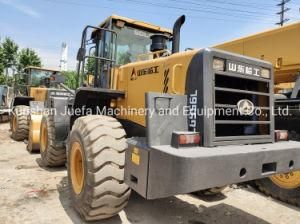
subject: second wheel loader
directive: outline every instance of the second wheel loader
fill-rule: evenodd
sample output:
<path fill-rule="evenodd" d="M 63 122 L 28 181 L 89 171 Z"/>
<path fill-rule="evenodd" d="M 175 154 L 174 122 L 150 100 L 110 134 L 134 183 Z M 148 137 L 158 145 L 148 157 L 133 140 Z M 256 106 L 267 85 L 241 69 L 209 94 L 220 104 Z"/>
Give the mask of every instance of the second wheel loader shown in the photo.
<path fill-rule="evenodd" d="M 12 138 L 17 141 L 28 140 L 27 149 L 31 152 L 40 150 L 40 130 L 41 122 L 45 109 L 50 109 L 57 106 L 53 101 L 54 98 L 57 98 L 64 102 L 64 99 L 68 98 L 70 94 L 66 89 L 67 87 L 63 86 L 64 79 L 60 72 L 60 71 L 50 69 L 34 67 L 30 66 L 25 69 L 23 74 L 17 77 L 16 78 L 16 83 L 14 87 L 14 96 L 11 105 L 12 108 L 11 121 Z M 58 129 L 63 129 L 63 125 L 59 121 L 55 123 Z M 61 108 L 61 104 L 57 107 Z"/>

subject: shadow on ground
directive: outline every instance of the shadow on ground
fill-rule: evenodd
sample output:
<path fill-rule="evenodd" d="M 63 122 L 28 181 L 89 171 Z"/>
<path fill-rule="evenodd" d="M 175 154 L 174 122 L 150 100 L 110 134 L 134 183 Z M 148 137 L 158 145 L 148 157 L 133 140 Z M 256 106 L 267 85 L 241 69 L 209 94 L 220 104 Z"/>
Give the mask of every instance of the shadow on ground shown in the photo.
<path fill-rule="evenodd" d="M 8 115 L 6 114 L 0 114 L 0 124 L 2 124 L 9 123 L 10 120 Z"/>
<path fill-rule="evenodd" d="M 191 224 L 209 224 L 213 223 L 224 224 L 238 223 L 257 224 L 269 224 L 269 223 L 261 219 L 235 207 L 225 204 L 220 201 L 220 204 L 210 207 L 200 206 L 199 207 L 195 205 L 182 200 L 176 197 L 154 200 L 146 200 L 137 194 L 133 192 L 129 202 L 124 211 L 129 222 L 135 224 Z M 76 211 L 72 208 L 68 191 L 68 184 L 67 177 L 64 177 L 58 186 L 59 195 L 60 201 L 65 211 L 74 224 L 84 223 Z M 90 222 L 88 223 L 114 224 L 118 224 L 122 223 L 120 216 L 117 216 L 110 219 L 96 222 Z M 201 204 L 200 199 L 198 204 Z"/>
<path fill-rule="evenodd" d="M 220 193 L 213 195 L 205 195 L 197 193 L 193 193 L 191 194 L 190 195 L 190 196 L 195 198 L 198 199 L 202 200 L 206 202 L 216 202 L 221 201 L 226 199 L 228 197 L 225 194 L 221 193 Z"/>

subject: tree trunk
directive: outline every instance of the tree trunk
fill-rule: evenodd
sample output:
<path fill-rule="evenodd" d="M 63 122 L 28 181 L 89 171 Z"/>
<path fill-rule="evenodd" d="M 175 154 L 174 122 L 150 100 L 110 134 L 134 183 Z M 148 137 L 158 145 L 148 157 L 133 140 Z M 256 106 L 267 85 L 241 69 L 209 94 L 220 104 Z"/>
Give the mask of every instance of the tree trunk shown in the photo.
<path fill-rule="evenodd" d="M 6 86 L 8 83 L 7 84 L 8 81 L 8 68 L 6 68 L 5 82 Z"/>

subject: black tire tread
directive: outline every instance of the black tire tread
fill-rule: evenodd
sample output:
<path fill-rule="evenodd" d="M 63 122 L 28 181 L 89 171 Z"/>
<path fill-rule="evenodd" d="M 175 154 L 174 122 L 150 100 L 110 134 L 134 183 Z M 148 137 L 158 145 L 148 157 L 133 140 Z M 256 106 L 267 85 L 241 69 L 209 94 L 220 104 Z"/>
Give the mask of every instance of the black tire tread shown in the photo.
<path fill-rule="evenodd" d="M 13 118 L 11 118 L 10 125 L 12 133 L 11 137 L 16 141 L 22 141 L 26 139 L 28 139 L 29 133 L 29 118 L 28 120 L 29 112 L 29 107 L 27 106 L 19 105 L 21 106 L 16 106 L 14 109 L 14 114 L 11 116 L 16 116 L 17 118 L 17 129 L 14 133 L 12 126 Z"/>
<path fill-rule="evenodd" d="M 56 144 L 55 137 L 55 132 L 54 119 L 53 115 L 44 115 L 42 119 L 42 123 L 45 123 L 47 128 L 48 138 L 47 137 L 48 142 L 47 147 L 45 151 L 40 150 L 41 154 L 41 157 L 44 165 L 48 167 L 57 167 L 65 165 L 67 158 L 66 152 L 66 148 L 62 146 L 58 146 L 58 144 Z"/>
<path fill-rule="evenodd" d="M 300 187 L 295 189 L 289 189 L 291 190 L 283 189 L 279 188 L 278 186 L 274 184 L 270 178 L 263 178 L 265 179 L 256 180 L 255 183 L 259 191 L 260 191 L 266 195 L 281 201 L 295 206 L 300 207 Z"/>
<path fill-rule="evenodd" d="M 80 133 L 84 143 L 84 148 L 86 159 L 86 163 L 87 175 L 85 181 L 85 189 L 82 193 L 82 197 L 76 199 L 75 194 L 73 197 L 73 202 L 76 209 L 87 221 L 99 220 L 109 218 L 120 212 L 127 205 L 131 191 L 129 187 L 124 182 L 125 151 L 127 147 L 126 138 L 126 134 L 120 123 L 115 118 L 104 116 L 93 115 L 79 118 L 74 123 L 71 134 L 71 139 L 74 132 Z"/>

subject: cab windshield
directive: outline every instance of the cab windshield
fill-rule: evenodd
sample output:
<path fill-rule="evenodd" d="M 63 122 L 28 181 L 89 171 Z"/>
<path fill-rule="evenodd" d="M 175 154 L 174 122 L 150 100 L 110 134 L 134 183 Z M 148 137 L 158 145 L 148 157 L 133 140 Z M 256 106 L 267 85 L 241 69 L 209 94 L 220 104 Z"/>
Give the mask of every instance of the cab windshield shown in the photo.
<path fill-rule="evenodd" d="M 138 61 L 137 60 L 139 55 L 146 54 L 150 52 L 150 48 L 151 44 L 152 41 L 150 37 L 157 32 L 151 32 L 134 28 L 127 26 L 122 27 L 124 28 L 120 28 L 116 26 L 113 26 L 113 30 L 117 33 L 117 65 L 123 65 L 129 63 Z M 170 44 L 168 42 L 167 44 L 168 48 L 170 48 Z"/>
<path fill-rule="evenodd" d="M 50 78 L 51 75 L 56 74 L 58 73 L 55 71 L 48 71 L 38 70 L 32 69 L 31 72 L 31 79 L 30 81 L 32 86 L 37 86 L 41 85 L 41 81 L 45 78 Z"/>

